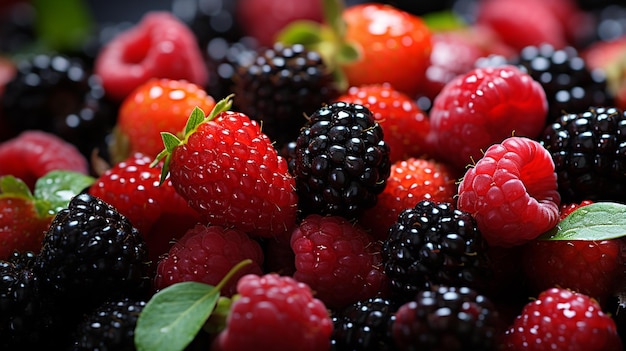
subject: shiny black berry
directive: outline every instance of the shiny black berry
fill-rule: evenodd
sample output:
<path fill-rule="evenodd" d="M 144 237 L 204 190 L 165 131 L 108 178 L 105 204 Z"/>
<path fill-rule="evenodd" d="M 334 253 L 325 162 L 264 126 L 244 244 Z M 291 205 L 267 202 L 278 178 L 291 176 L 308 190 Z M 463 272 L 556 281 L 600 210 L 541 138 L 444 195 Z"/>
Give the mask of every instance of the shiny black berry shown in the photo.
<path fill-rule="evenodd" d="M 584 112 L 576 114 L 566 114 L 545 129 L 540 139 L 540 143 L 549 151 L 554 162 L 557 175 L 558 187 L 562 202 L 569 203 L 580 202 L 584 200 L 601 201 L 613 201 L 622 202 L 626 201 L 626 114 L 623 110 L 616 108 L 593 107 Z"/>
<path fill-rule="evenodd" d="M 388 239 L 384 242 L 382 252 L 385 272 L 391 281 L 392 291 L 400 302 L 409 301 L 420 291 L 429 289 L 440 284 L 455 286 L 465 286 L 482 291 L 487 288 L 493 273 L 487 250 L 487 245 L 470 214 L 456 209 L 450 203 L 438 203 L 422 200 L 415 207 L 402 211 L 396 222 L 390 227 Z"/>
<path fill-rule="evenodd" d="M 351 350 L 372 351 L 388 351 L 395 350 L 391 334 L 397 308 L 393 302 L 387 299 L 378 297 L 354 303 L 339 311 L 335 312 L 332 316 L 334 326 L 331 341 L 333 351 Z"/>
<path fill-rule="evenodd" d="M 389 148 L 383 137 L 382 128 L 375 120 L 370 110 L 361 105 L 342 102 L 337 102 L 321 108 L 311 115 L 297 138 L 295 149 L 296 156 L 294 164 L 294 171 L 300 208 L 304 214 L 316 213 L 320 214 L 337 215 L 350 219 L 357 218 L 365 209 L 375 206 L 377 195 L 383 191 L 390 172 Z"/>

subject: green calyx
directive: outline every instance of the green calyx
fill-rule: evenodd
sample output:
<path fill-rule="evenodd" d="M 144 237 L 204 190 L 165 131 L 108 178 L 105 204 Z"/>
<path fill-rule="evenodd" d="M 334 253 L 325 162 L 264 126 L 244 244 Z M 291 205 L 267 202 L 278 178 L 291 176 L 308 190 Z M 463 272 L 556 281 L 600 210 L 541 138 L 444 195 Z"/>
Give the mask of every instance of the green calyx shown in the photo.
<path fill-rule="evenodd" d="M 309 50 L 318 52 L 322 57 L 325 63 L 329 68 L 335 78 L 335 82 L 341 92 L 348 88 L 348 83 L 341 66 L 357 61 L 362 55 L 359 46 L 354 43 L 349 42 L 345 40 L 346 24 L 342 17 L 345 6 L 342 0 L 323 0 L 324 19 L 324 23 L 320 23 L 308 20 L 301 20 L 295 21 L 286 26 L 278 35 L 276 41 L 288 45 L 300 44 L 305 46 Z"/>
<path fill-rule="evenodd" d="M 191 113 L 187 121 L 182 135 L 182 139 L 175 135 L 169 132 L 161 132 L 162 140 L 165 148 L 159 153 L 153 161 L 150 166 L 154 167 L 162 160 L 164 160 L 160 180 L 160 185 L 164 182 L 169 172 L 169 165 L 172 153 L 175 148 L 186 143 L 190 135 L 194 133 L 200 124 L 213 120 L 219 113 L 227 111 L 232 107 L 232 100 L 234 93 L 217 102 L 207 117 L 202 109 L 196 106 Z"/>
<path fill-rule="evenodd" d="M 539 240 L 588 240 L 597 241 L 614 239 L 626 236 L 626 205 L 612 202 L 599 202 L 578 208 L 557 224 L 556 227 L 539 237 Z"/>

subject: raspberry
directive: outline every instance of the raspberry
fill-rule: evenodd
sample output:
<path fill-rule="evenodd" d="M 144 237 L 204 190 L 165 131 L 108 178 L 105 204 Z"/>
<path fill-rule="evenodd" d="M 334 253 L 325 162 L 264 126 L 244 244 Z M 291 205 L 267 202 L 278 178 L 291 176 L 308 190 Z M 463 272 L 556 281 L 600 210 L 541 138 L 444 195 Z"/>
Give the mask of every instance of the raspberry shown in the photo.
<path fill-rule="evenodd" d="M 226 328 L 220 333 L 215 342 L 217 349 L 221 351 L 275 350 L 292 350 L 315 351 L 329 350 L 333 323 L 324 303 L 313 297 L 311 289 L 305 284 L 297 281 L 290 277 L 273 274 L 267 274 L 262 276 L 246 275 L 240 279 L 237 285 L 238 298 L 234 301 L 227 319 Z"/>
<path fill-rule="evenodd" d="M 180 79 L 189 81 L 200 86 L 204 86 L 208 80 L 207 68 L 203 61 L 201 52 L 191 30 L 180 20 L 168 12 L 148 12 L 137 25 L 120 33 L 104 46 L 95 60 L 95 73 L 102 78 L 102 83 L 108 96 L 113 100 L 121 101 L 137 87 L 151 78 L 159 78 Z"/>
<path fill-rule="evenodd" d="M 207 226 L 199 224 L 188 230 L 184 236 L 174 244 L 167 255 L 158 262 L 155 284 L 156 289 L 160 290 L 179 282 L 190 281 L 202 282 L 213 286 L 217 285 L 234 266 L 245 259 L 252 259 L 252 264 L 246 266 L 237 273 L 224 287 L 221 292 L 224 296 L 231 296 L 235 293 L 237 280 L 245 274 L 262 274 L 261 266 L 263 262 L 263 253 L 260 245 L 246 234 L 236 229 L 229 229 L 217 226 Z"/>
<path fill-rule="evenodd" d="M 544 128 L 548 106 L 544 90 L 530 75 L 511 65 L 504 65 L 497 67 L 476 68 L 446 84 L 435 100 L 430 114 L 431 130 L 429 137 L 438 149 L 439 157 L 460 169 L 481 157 L 484 149 L 512 135 L 536 138 Z"/>
<path fill-rule="evenodd" d="M 13 175 L 26 183 L 33 190 L 37 179 L 54 170 L 68 170 L 86 174 L 90 173 L 87 160 L 74 145 L 49 132 L 34 130 L 27 130 L 15 137 L 0 144 L 0 175 Z"/>
<path fill-rule="evenodd" d="M 413 300 L 408 302 L 399 307 L 393 327 L 393 338 L 399 351 L 418 350 L 495 350 L 501 326 L 499 313 L 489 299 L 466 287 L 454 287 L 440 286 L 432 290 L 420 291 Z"/>
<path fill-rule="evenodd" d="M 385 240 L 388 236 L 389 229 L 396 221 L 400 213 L 405 209 L 412 208 L 421 200 L 430 200 L 436 202 L 444 202 L 455 203 L 454 195 L 456 194 L 457 186 L 455 182 L 457 178 L 447 165 L 438 161 L 414 158 L 409 158 L 392 164 L 390 175 L 387 179 L 387 184 L 383 192 L 379 195 L 375 206 L 364 211 L 359 220 L 362 225 L 370 231 L 375 238 Z"/>
<path fill-rule="evenodd" d="M 293 232 L 291 239 L 291 246 L 295 254 L 295 261 L 296 271 L 293 276 L 297 280 L 306 283 L 316 292 L 316 296 L 324 302 L 329 308 L 341 308 L 357 301 L 376 296 L 384 289 L 387 281 L 382 269 L 382 260 L 379 250 L 379 245 L 360 227 L 339 216 L 322 216 L 314 214 L 306 217 Z"/>
<path fill-rule="evenodd" d="M 603 312 L 599 304 L 589 296 L 561 288 L 551 288 L 544 291 L 534 300 L 526 305 L 506 332 L 504 336 L 503 349 L 512 351 L 533 349 L 538 351 L 551 350 L 578 351 L 613 351 L 622 350 L 622 343 L 617 333 L 615 322 Z"/>
<path fill-rule="evenodd" d="M 460 210 L 471 213 L 475 219 L 482 234 L 490 245 L 510 247 L 528 242 L 556 225 L 559 219 L 560 196 L 557 190 L 557 181 L 553 162 L 548 151 L 536 141 L 521 137 L 509 137 L 501 143 L 490 146 L 480 160 L 466 172 L 459 186 L 457 203 Z"/>

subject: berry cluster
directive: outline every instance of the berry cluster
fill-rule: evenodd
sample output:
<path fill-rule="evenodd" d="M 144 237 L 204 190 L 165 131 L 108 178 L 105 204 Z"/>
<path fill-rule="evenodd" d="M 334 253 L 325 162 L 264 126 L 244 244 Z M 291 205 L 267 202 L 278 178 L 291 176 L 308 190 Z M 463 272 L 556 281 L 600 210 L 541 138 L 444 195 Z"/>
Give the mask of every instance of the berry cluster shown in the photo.
<path fill-rule="evenodd" d="M 90 22 L 91 5 L 67 7 L 68 2 L 13 0 L 0 6 L 0 349 L 125 350 L 401 350 L 621 350 L 626 343 L 626 235 L 626 36 L 625 7 L 620 1 L 532 0 L 447 0 L 442 2 L 307 0 L 171 1 L 171 10 L 146 8 L 132 23 Z"/>

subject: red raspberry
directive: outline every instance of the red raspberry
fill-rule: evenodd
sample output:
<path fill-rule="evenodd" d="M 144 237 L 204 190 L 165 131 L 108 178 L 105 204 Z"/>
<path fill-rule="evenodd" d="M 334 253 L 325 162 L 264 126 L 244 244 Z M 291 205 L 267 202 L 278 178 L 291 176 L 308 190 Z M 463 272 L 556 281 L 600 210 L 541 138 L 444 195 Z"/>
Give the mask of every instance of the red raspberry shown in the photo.
<path fill-rule="evenodd" d="M 429 200 L 437 202 L 455 203 L 454 195 L 456 194 L 457 187 L 456 182 L 457 178 L 449 167 L 439 161 L 415 158 L 410 158 L 403 161 L 398 161 L 392 165 L 390 175 L 387 179 L 387 184 L 382 193 L 378 195 L 377 202 L 373 208 L 367 209 L 360 218 L 360 222 L 376 239 L 383 240 L 387 238 L 389 227 L 398 220 L 398 215 L 405 209 L 413 207 L 422 200 Z"/>
<path fill-rule="evenodd" d="M 559 288 L 551 288 L 544 291 L 534 300 L 526 305 L 510 327 L 505 333 L 502 349 L 511 351 L 522 350 L 546 351 L 550 350 L 571 351 L 613 351 L 622 350 L 622 343 L 616 329 L 615 321 L 603 312 L 599 304 L 593 299 L 586 295 Z"/>
<path fill-rule="evenodd" d="M 280 351 L 296 350 L 307 351 L 322 351 L 330 349 L 330 339 L 333 327 L 332 321 L 323 302 L 313 297 L 311 289 L 305 284 L 297 281 L 290 277 L 273 274 L 267 274 L 262 276 L 248 275 L 241 278 L 237 286 L 238 297 L 233 303 L 227 319 L 226 327 L 218 336 L 214 343 L 214 350 L 225 351 L 273 350 Z"/>
<path fill-rule="evenodd" d="M 368 108 L 374 115 L 375 119 L 381 126 L 390 149 L 390 161 L 395 162 L 411 157 L 420 157 L 431 153 L 426 140 L 430 128 L 429 121 L 425 113 L 418 107 L 416 102 L 407 95 L 395 89 L 388 83 L 353 86 L 344 94 L 335 100 L 338 101 L 359 104 Z"/>
<path fill-rule="evenodd" d="M 512 135 L 535 138 L 542 132 L 546 120 L 548 108 L 546 96 L 542 86 L 529 75 L 511 65 L 477 68 L 447 83 L 435 100 L 430 113 L 431 130 L 430 137 L 438 151 L 441 159 L 448 161 L 460 170 L 482 156 L 482 150 Z"/>
<path fill-rule="evenodd" d="M 246 259 L 252 260 L 252 264 L 247 265 L 240 270 L 226 284 L 221 292 L 224 296 L 232 296 L 236 291 L 236 286 L 238 279 L 246 274 L 262 274 L 263 253 L 259 244 L 242 231 L 216 226 L 207 226 L 199 224 L 189 230 L 174 244 L 167 255 L 160 260 L 157 267 L 157 273 L 154 286 L 159 290 L 179 282 L 190 281 L 200 282 L 215 286 L 219 283 L 234 266 Z"/>
<path fill-rule="evenodd" d="M 457 205 L 460 210 L 472 213 L 480 230 L 490 245 L 508 247 L 522 244 L 531 240 L 555 226 L 559 219 L 560 196 L 557 190 L 557 178 L 552 158 L 548 151 L 539 143 L 531 139 L 520 137 L 509 137 L 499 144 L 491 145 L 474 167 L 469 168 L 459 185 Z"/>
<path fill-rule="evenodd" d="M 85 174 L 89 174 L 89 167 L 86 159 L 75 146 L 55 135 L 47 132 L 35 130 L 27 130 L 15 137 L 0 144 L 0 175 L 12 175 L 24 181 L 32 191 L 37 179 L 49 172 L 55 170 L 64 170 L 73 171 Z"/>
<path fill-rule="evenodd" d="M 377 296 L 380 293 L 386 291 L 388 280 L 384 274 L 380 250 L 381 246 L 361 227 L 339 216 L 322 216 L 313 214 L 306 217 L 293 232 L 291 239 L 291 246 L 295 254 L 295 261 L 296 271 L 293 276 L 296 280 L 306 283 L 316 292 L 316 296 L 320 299 L 330 308 L 342 308 L 354 302 Z"/>
<path fill-rule="evenodd" d="M 107 95 L 114 100 L 121 101 L 137 87 L 151 78 L 163 78 L 187 80 L 200 86 L 205 86 L 208 80 L 208 70 L 202 58 L 202 54 L 194 35 L 184 23 L 172 14 L 168 12 L 148 12 L 137 25 L 119 34 L 106 44 L 96 59 L 94 69 L 96 74 L 100 76 Z"/>

